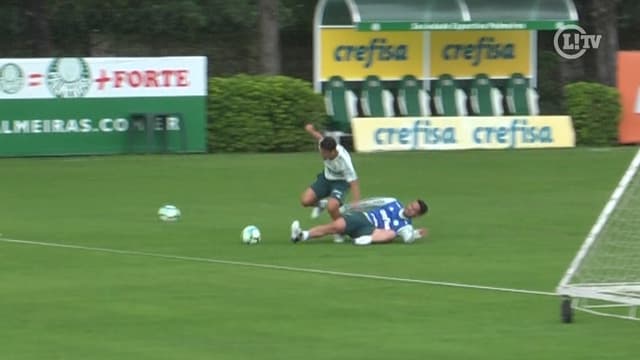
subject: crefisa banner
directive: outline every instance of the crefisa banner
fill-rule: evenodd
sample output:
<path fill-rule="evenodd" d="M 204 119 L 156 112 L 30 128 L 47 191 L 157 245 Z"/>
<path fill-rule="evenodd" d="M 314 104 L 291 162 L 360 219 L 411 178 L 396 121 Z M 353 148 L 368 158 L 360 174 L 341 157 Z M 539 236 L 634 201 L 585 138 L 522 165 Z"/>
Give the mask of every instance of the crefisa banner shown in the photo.
<path fill-rule="evenodd" d="M 206 150 L 205 140 L 207 80 L 207 57 L 156 57 L 152 58 L 66 58 L 0 59 L 0 156 L 122 153 L 153 148 L 161 144 L 168 151 L 201 152 Z"/>
<path fill-rule="evenodd" d="M 377 75 L 382 81 L 397 80 L 408 74 L 420 79 L 436 78 L 443 74 L 449 74 L 456 78 L 472 78 L 481 72 L 492 78 L 508 78 L 514 73 L 520 73 L 527 77 L 533 76 L 534 63 L 532 59 L 532 36 L 530 31 L 436 31 L 432 32 L 406 31 L 380 31 L 364 32 L 351 28 L 327 28 L 320 31 L 319 81 L 323 82 L 334 76 L 340 76 L 347 81 L 362 81 L 367 75 Z"/>
<path fill-rule="evenodd" d="M 354 118 L 352 122 L 355 150 L 361 152 L 423 150 L 505 149 L 560 148 L 575 146 L 575 133 L 570 116 L 532 116 L 516 117 L 502 116 L 500 117 L 436 117 L 414 118 Z"/>
<path fill-rule="evenodd" d="M 321 30 L 321 47 L 320 74 L 322 81 L 326 81 L 333 76 L 337 75 L 348 81 L 354 80 L 359 81 L 372 74 L 379 76 L 382 80 L 398 79 L 407 74 L 412 74 L 420 78 L 424 77 L 424 35 L 419 32 L 359 32 L 353 29 L 342 29 L 333 28 Z"/>
<path fill-rule="evenodd" d="M 437 31 L 430 34 L 430 72 L 432 76 L 436 77 L 447 72 L 457 78 L 472 78 L 482 72 L 491 78 L 508 78 L 514 73 L 520 73 L 527 77 L 532 77 L 531 44 L 531 35 L 529 31 Z"/>

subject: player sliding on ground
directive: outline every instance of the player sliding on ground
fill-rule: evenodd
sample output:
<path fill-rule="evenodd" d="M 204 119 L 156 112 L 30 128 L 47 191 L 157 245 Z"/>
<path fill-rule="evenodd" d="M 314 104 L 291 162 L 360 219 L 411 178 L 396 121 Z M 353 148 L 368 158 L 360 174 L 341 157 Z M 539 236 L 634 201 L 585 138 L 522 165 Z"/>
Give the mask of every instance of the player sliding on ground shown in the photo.
<path fill-rule="evenodd" d="M 319 151 L 324 161 L 324 171 L 317 175 L 316 181 L 304 191 L 301 197 L 301 202 L 304 207 L 313 207 L 311 218 L 317 218 L 324 209 L 327 209 L 332 219 L 335 220 L 341 217 L 340 208 L 346 198 L 347 192 L 351 189 L 353 202 L 356 203 L 360 200 L 360 190 L 358 178 L 350 156 L 346 149 L 337 143 L 335 139 L 331 137 L 325 137 L 315 129 L 312 124 L 307 124 L 304 129 L 316 139 L 319 141 Z M 334 239 L 337 242 L 342 242 L 343 238 L 337 232 Z"/>
<path fill-rule="evenodd" d="M 298 219 L 291 224 L 291 240 L 295 243 L 333 234 L 345 234 L 350 236 L 356 245 L 368 245 L 372 243 L 381 243 L 390 242 L 399 235 L 405 243 L 410 243 L 427 235 L 426 228 L 414 229 L 412 223 L 412 219 L 427 213 L 428 207 L 424 201 L 419 199 L 411 202 L 405 207 L 397 200 L 392 198 L 387 198 L 384 204 L 367 211 L 355 211 L 356 208 L 346 209 L 342 217 L 334 220 L 330 223 L 314 227 L 306 231 L 302 231 Z M 365 199 L 361 204 L 367 203 Z"/>

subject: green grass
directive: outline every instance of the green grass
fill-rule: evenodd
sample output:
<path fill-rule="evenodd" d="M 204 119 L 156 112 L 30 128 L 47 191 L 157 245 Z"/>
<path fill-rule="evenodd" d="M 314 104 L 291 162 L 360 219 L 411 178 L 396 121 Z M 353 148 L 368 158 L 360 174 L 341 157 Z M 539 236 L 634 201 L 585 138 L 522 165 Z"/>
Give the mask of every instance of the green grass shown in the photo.
<path fill-rule="evenodd" d="M 6 238 L 236 261 L 552 292 L 636 150 L 622 148 L 603 151 L 584 149 L 565 150 L 386 153 L 353 155 L 365 196 L 390 195 L 406 200 L 424 196 L 432 211 L 416 223 L 430 228 L 431 236 L 412 245 L 396 244 L 365 247 L 333 244 L 330 238 L 313 243 L 291 244 L 288 239 L 289 222 L 298 217 L 306 227 L 328 220 L 326 213 L 317 222 L 309 219 L 309 210 L 300 208 L 299 195 L 322 167 L 318 154 L 150 156 L 1 159 L 0 233 Z M 637 359 L 639 323 L 578 313 L 576 324 L 566 325 L 559 322 L 559 299 L 552 296 L 527 295 L 297 272 L 0 242 L 0 358 L 4 360 L 205 359 L 629 359 Z M 176 204 L 184 214 L 178 223 L 161 223 L 154 213 L 164 203 Z M 253 247 L 240 244 L 240 230 L 247 224 L 259 225 L 264 243 Z"/>

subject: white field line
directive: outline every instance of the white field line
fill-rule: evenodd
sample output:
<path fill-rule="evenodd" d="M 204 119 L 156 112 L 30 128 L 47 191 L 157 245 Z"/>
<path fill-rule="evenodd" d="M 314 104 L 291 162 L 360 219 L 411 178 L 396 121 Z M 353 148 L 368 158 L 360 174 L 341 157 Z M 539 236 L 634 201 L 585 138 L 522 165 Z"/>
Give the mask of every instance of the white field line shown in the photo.
<path fill-rule="evenodd" d="M 506 288 L 449 282 L 425 280 L 395 277 L 379 275 L 365 274 L 296 267 L 266 264 L 198 257 L 185 256 L 137 251 L 112 249 L 96 247 L 91 247 L 67 244 L 32 241 L 13 239 L 0 237 L 0 242 L 26 245 L 50 247 L 98 252 L 122 255 L 139 256 L 185 261 L 231 265 L 285 271 L 345 277 L 418 284 L 461 288 L 533 295 L 553 296 L 557 296 L 557 293 L 531 290 Z"/>

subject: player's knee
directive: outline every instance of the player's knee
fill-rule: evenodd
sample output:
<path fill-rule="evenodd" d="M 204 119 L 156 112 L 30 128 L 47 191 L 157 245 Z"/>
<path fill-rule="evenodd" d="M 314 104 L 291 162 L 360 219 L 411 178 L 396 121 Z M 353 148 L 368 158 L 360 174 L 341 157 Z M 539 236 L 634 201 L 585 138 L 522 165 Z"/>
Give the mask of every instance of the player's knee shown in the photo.
<path fill-rule="evenodd" d="M 343 234 L 346 229 L 346 223 L 344 219 L 345 218 L 340 217 L 332 222 L 332 229 L 334 233 Z"/>
<path fill-rule="evenodd" d="M 317 201 L 315 195 L 312 190 L 306 190 L 301 196 L 301 200 L 300 198 L 301 204 L 302 206 L 306 207 L 314 205 Z"/>
<path fill-rule="evenodd" d="M 339 213 L 340 203 L 337 199 L 333 198 L 330 198 L 328 201 L 327 206 L 327 210 L 330 212 L 335 213 Z"/>

